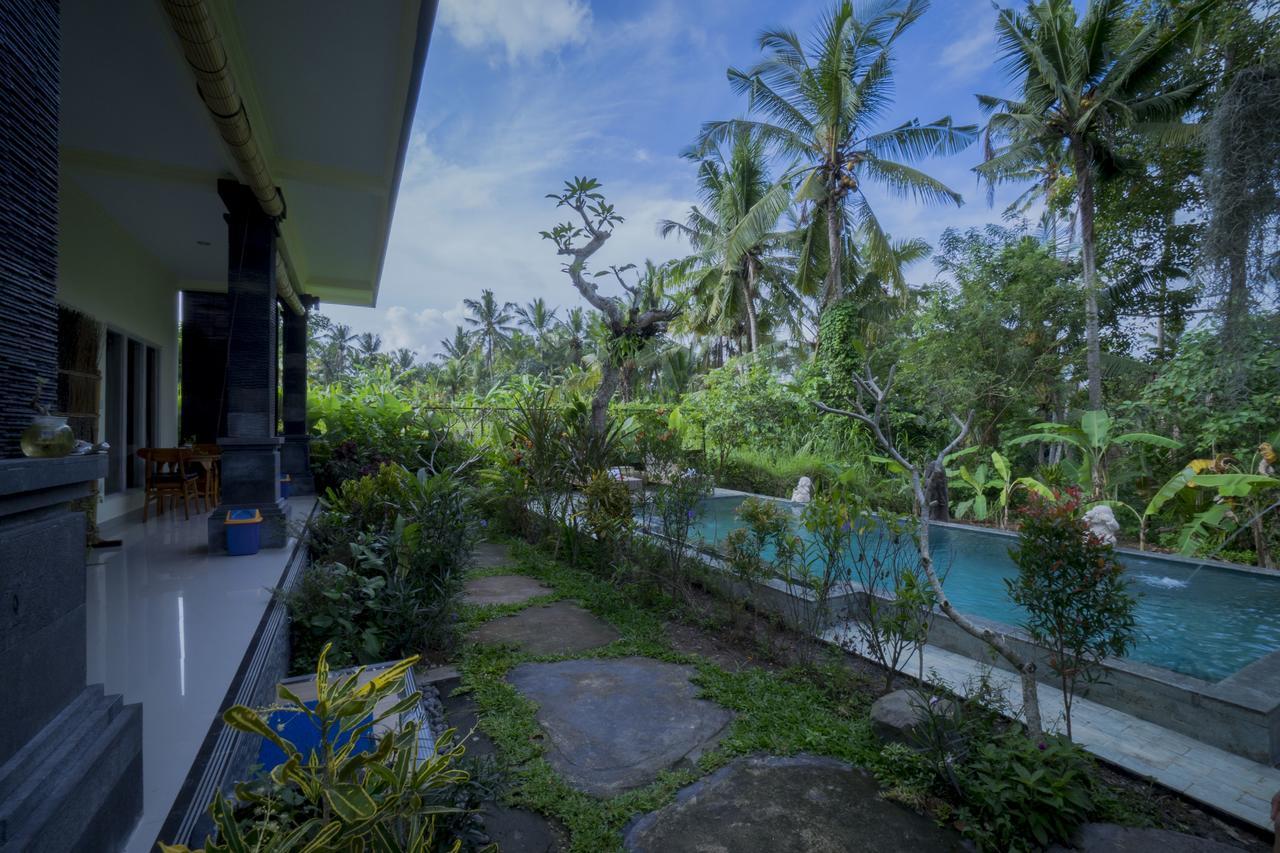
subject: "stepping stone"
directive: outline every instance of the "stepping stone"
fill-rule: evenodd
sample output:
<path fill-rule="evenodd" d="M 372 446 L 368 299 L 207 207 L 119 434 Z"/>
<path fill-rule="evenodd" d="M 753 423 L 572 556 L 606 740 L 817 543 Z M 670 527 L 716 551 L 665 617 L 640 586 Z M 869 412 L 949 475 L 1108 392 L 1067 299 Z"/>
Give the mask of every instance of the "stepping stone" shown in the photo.
<path fill-rule="evenodd" d="M 484 606 L 522 603 L 536 597 L 551 594 L 553 590 L 534 579 L 521 575 L 500 575 L 472 579 L 465 584 L 463 599 L 465 603 Z"/>
<path fill-rule="evenodd" d="M 498 850 L 514 853 L 554 853 L 564 848 L 559 836 L 549 820 L 538 814 L 527 810 L 508 807 L 490 802 L 480 806 L 480 816 L 489 842 L 498 844 Z"/>
<path fill-rule="evenodd" d="M 835 759 L 803 755 L 784 757 L 755 755 L 739 758 L 700 781 L 679 791 L 673 802 L 634 821 L 625 834 L 624 847 L 631 853 L 699 853 L 706 851 L 732 851 L 736 853 L 773 853 L 780 850 L 803 850 L 809 853 L 917 853 L 965 849 L 958 834 L 937 827 L 931 819 L 880 798 L 877 784 L 871 774 Z"/>
<path fill-rule="evenodd" d="M 481 644 L 513 644 L 525 652 L 538 655 L 571 654 L 581 652 L 607 645 L 621 637 L 615 629 L 578 605 L 564 600 L 548 605 L 531 607 L 514 614 L 498 618 L 485 623 L 470 634 L 470 639 Z"/>
<path fill-rule="evenodd" d="M 690 681 L 696 669 L 641 657 L 521 664 L 507 678 L 523 695 L 538 704 L 537 720 L 548 737 L 548 761 L 572 787 L 596 796 L 608 797 L 652 783 L 661 771 L 691 765 L 718 742 L 734 718 L 732 712 L 712 702 L 696 698 L 699 689 Z"/>
<path fill-rule="evenodd" d="M 481 542 L 476 544 L 472 552 L 472 561 L 475 566 L 485 568 L 509 565 L 512 561 L 507 546 L 500 543 Z"/>

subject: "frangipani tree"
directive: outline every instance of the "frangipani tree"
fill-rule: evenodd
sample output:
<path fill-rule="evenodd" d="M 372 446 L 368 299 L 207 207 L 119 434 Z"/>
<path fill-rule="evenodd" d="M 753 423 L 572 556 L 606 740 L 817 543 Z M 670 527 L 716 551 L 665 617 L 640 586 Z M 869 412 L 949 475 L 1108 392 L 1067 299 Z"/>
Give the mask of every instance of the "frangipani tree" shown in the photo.
<path fill-rule="evenodd" d="M 592 177 L 578 177 L 566 182 L 562 191 L 547 196 L 573 211 L 577 221 L 562 222 L 539 235 L 555 244 L 558 254 L 570 259 L 563 267 L 577 291 L 598 312 L 608 332 L 607 354 L 600 364 L 601 378 L 592 402 L 591 421 L 594 432 L 600 436 L 606 431 L 608 404 L 620 382 L 623 362 L 637 354 L 649 341 L 665 332 L 667 324 L 679 314 L 679 308 L 665 296 L 662 270 L 649 266 L 643 275 L 634 276 L 635 265 L 614 266 L 588 275 L 587 262 L 603 247 L 623 218 L 599 190 L 602 184 Z M 614 277 L 626 298 L 601 294 L 594 279 Z"/>

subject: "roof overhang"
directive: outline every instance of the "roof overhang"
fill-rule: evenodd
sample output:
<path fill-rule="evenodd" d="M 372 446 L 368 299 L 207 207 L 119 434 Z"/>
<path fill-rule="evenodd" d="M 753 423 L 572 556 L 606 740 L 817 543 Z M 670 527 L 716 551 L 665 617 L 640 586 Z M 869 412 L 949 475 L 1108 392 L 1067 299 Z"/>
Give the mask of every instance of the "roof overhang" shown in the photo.
<path fill-rule="evenodd" d="M 281 244 L 298 290 L 325 301 L 361 306 L 375 303 L 437 0 L 402 0 L 357 4 L 342 0 L 206 0 L 221 34 L 256 138 L 285 199 L 287 212 L 280 224 Z M 219 178 L 236 177 L 235 166 L 201 100 L 166 15 L 155 0 L 125 0 L 119 3 L 68 3 L 62 5 L 62 179 L 73 182 L 174 273 L 181 288 L 225 289 L 227 259 L 225 229 L 215 183 Z"/>

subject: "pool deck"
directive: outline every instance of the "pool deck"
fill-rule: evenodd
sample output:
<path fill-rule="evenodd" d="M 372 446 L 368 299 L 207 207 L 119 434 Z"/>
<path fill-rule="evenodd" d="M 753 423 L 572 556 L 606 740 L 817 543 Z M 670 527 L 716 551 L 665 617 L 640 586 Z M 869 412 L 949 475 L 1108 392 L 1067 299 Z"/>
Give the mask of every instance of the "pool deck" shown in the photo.
<path fill-rule="evenodd" d="M 1269 818 L 1271 797 L 1280 789 L 1280 770 L 1203 743 L 1185 735 L 1081 697 L 1074 698 L 1072 715 L 1074 740 L 1099 758 L 1139 775 L 1150 777 L 1164 786 L 1267 832 L 1273 828 Z M 928 644 L 923 653 L 924 669 L 955 691 L 962 694 L 966 685 L 984 673 L 1014 701 L 1021 694 L 1017 675 Z M 1063 717 L 1062 692 L 1041 682 L 1038 687 L 1040 709 L 1047 726 L 1060 725 Z M 836 624 L 824 633 L 822 638 L 857 654 L 859 650 L 854 629 L 848 622 Z M 906 675 L 916 676 L 920 665 L 914 655 L 899 668 Z"/>

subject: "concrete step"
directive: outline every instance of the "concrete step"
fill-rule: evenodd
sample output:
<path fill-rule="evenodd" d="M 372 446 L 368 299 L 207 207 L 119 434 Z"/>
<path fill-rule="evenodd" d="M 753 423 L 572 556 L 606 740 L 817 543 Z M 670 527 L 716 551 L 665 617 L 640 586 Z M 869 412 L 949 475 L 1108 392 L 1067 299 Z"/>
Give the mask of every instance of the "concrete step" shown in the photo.
<path fill-rule="evenodd" d="M 5 794 L 0 797 L 0 847 L 37 853 L 45 851 L 106 851 L 120 849 L 141 813 L 142 799 L 141 756 L 141 705 L 125 705 L 119 696 L 104 696 L 100 687 L 90 688 L 46 726 L 37 737 L 7 763 L 0 778 Z"/>

